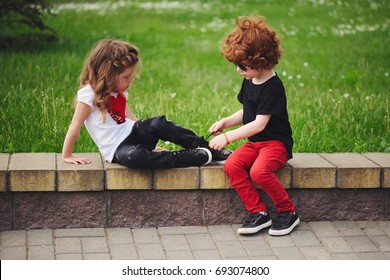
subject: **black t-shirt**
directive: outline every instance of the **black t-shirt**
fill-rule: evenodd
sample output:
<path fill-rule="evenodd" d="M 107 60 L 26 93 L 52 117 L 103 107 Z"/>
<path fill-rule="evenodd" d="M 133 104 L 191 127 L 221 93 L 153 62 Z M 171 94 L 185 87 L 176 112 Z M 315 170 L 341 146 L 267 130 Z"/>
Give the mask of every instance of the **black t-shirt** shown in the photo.
<path fill-rule="evenodd" d="M 249 141 L 253 142 L 257 142 L 273 140 L 278 140 L 284 143 L 287 151 L 292 159 L 292 148 L 293 146 L 292 131 L 289 121 L 287 109 L 287 101 L 284 87 L 282 82 L 277 75 L 275 75 L 264 83 L 259 85 L 253 84 L 251 80 L 244 79 L 242 85 L 241 89 L 238 95 L 238 99 L 243 105 L 243 123 L 244 125 L 255 120 L 257 115 L 271 114 L 272 115 L 267 125 L 263 131 L 248 138 Z"/>

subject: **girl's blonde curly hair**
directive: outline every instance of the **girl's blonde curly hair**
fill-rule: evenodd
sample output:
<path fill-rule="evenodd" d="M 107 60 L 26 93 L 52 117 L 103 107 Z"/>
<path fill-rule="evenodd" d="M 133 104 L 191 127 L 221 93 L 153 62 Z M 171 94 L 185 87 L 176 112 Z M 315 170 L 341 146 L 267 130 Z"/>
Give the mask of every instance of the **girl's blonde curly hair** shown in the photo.
<path fill-rule="evenodd" d="M 121 40 L 104 39 L 95 44 L 85 62 L 80 77 L 80 88 L 88 84 L 90 84 L 95 94 L 94 102 L 101 112 L 103 116 L 103 120 L 105 120 L 106 113 L 110 110 L 110 93 L 115 90 L 115 82 L 118 75 L 127 69 L 136 65 L 140 61 L 137 49 L 129 43 Z"/>
<path fill-rule="evenodd" d="M 240 16 L 236 18 L 236 26 L 231 33 L 226 36 L 224 44 L 221 51 L 223 56 L 229 61 L 233 63 L 246 65 L 254 69 L 272 69 L 279 61 L 283 51 L 280 48 L 280 40 L 274 31 L 273 31 L 267 26 L 265 18 L 260 16 Z"/>

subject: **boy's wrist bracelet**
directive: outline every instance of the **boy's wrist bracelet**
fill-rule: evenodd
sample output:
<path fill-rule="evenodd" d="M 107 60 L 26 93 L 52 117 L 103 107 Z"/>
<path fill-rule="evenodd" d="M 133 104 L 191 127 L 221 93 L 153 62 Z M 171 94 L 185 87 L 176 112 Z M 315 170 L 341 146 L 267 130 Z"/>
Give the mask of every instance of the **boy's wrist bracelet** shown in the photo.
<path fill-rule="evenodd" d="M 230 144 L 230 142 L 227 137 L 226 133 L 224 133 L 225 138 L 227 142 L 227 144 Z"/>

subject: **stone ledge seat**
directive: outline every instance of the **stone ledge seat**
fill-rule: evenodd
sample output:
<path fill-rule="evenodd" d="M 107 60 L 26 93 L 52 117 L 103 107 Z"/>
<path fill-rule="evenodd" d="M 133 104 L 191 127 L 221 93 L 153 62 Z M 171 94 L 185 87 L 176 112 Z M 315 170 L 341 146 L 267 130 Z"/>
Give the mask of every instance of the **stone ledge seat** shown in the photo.
<path fill-rule="evenodd" d="M 10 154 L 0 153 L 0 229 L 58 226 L 54 218 L 47 220 L 48 213 L 63 207 L 65 212 L 69 212 L 65 205 L 71 206 L 75 213 L 70 215 L 73 220 L 65 219 L 61 226 L 77 227 L 96 224 L 97 226 L 148 225 L 155 226 L 166 225 L 205 224 L 236 221 L 240 222 L 245 212 L 235 192 L 230 186 L 222 166 L 213 165 L 175 169 L 153 170 L 136 170 L 103 161 L 99 153 L 86 153 L 80 154 L 92 160 L 92 164 L 76 165 L 64 163 L 59 153 L 20 153 Z M 368 216 L 359 215 L 351 217 L 351 212 L 358 210 L 374 219 L 390 217 L 390 153 L 295 153 L 293 158 L 276 175 L 289 193 L 301 214 L 309 220 L 322 220 L 325 211 L 336 211 L 335 218 L 344 219 L 355 219 Z M 152 209 L 165 209 L 164 219 L 148 221 L 146 213 L 151 213 Z M 33 218 L 31 212 L 43 211 L 45 200 L 47 213 L 41 213 L 40 218 Z M 179 216 L 190 216 L 195 211 L 197 217 L 190 221 Z M 81 209 L 87 210 L 85 215 L 95 216 L 87 218 L 80 216 Z M 320 214 L 309 214 L 316 208 L 323 209 Z M 224 213 L 229 217 L 219 221 L 217 216 Z M 140 216 L 138 219 L 126 218 L 126 214 Z M 272 206 L 272 202 L 268 200 L 267 205 Z M 86 219 L 95 221 L 86 222 Z"/>

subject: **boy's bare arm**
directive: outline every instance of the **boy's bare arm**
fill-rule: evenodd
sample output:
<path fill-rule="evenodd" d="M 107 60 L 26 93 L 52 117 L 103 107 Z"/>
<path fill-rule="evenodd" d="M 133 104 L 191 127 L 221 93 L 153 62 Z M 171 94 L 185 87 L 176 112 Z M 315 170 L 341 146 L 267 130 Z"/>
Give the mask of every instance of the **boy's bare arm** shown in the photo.
<path fill-rule="evenodd" d="M 266 115 L 257 115 L 255 120 L 242 126 L 238 128 L 219 135 L 215 137 L 211 140 L 209 145 L 211 148 L 219 150 L 223 148 L 231 142 L 250 137 L 262 131 L 266 126 L 271 116 L 270 114 Z"/>
<path fill-rule="evenodd" d="M 242 124 L 243 110 L 240 110 L 235 113 L 231 115 L 216 122 L 212 125 L 211 126 L 209 130 L 211 132 L 215 132 L 214 135 L 218 135 L 226 128 L 233 127 Z"/>

